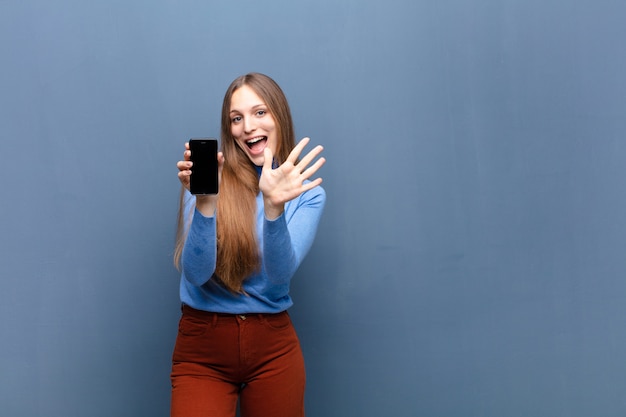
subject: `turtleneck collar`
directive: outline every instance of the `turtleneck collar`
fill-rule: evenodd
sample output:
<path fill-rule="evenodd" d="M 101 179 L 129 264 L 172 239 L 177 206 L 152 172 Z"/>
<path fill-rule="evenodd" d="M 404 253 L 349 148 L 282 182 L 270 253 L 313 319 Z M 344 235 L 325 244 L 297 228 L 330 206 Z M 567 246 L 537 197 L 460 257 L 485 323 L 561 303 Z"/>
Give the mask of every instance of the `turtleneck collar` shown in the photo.
<path fill-rule="evenodd" d="M 254 165 L 255 169 L 260 177 L 262 172 L 263 167 L 262 166 L 258 166 Z M 275 159 L 272 162 L 272 169 L 276 169 L 278 166 L 278 164 Z"/>

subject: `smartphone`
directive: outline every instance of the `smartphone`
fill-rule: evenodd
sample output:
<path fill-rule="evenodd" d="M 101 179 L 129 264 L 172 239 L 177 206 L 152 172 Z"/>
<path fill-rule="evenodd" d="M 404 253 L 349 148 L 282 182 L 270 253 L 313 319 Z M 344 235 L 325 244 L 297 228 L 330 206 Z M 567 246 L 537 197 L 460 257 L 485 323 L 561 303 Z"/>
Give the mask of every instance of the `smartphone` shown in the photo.
<path fill-rule="evenodd" d="M 217 139 L 211 138 L 193 138 L 189 140 L 189 146 L 191 153 L 190 158 L 193 163 L 191 170 L 190 185 L 190 192 L 193 194 L 218 194 L 218 166 L 217 157 L 218 143 Z"/>

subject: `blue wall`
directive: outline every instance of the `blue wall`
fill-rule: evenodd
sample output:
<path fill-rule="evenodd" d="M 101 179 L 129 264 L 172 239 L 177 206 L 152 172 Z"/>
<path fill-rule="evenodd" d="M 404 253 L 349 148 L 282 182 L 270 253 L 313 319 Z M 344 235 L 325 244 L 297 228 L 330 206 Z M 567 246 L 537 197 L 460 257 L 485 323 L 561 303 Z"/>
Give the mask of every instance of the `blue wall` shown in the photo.
<path fill-rule="evenodd" d="M 293 317 L 301 337 L 308 368 L 307 410 L 309 416 L 494 416 L 626 416 L 626 188 L 626 55 L 624 51 L 626 3 L 608 0 L 447 0 L 215 2 L 205 1 L 8 1 L 0 1 L 0 171 L 3 185 L 0 216 L 0 408 L 6 416 L 167 416 L 169 408 L 169 368 L 178 317 L 177 274 L 171 263 L 178 189 L 175 164 L 184 141 L 194 135 L 218 135 L 219 111 L 224 90 L 233 77 L 252 70 L 268 73 L 282 85 L 292 105 L 298 133 L 325 145 L 328 162 L 322 171 L 329 200 L 316 244 L 293 283 Z"/>

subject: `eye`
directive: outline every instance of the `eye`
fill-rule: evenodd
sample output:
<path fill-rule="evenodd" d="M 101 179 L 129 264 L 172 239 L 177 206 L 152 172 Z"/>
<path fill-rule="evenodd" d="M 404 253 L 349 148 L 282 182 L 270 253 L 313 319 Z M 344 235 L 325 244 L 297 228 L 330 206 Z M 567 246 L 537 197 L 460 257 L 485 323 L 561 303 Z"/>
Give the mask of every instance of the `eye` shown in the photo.
<path fill-rule="evenodd" d="M 261 117 L 267 114 L 267 111 L 263 109 L 259 110 L 258 110 L 256 114 L 257 116 Z"/>
<path fill-rule="evenodd" d="M 242 119 L 242 117 L 240 116 L 234 116 L 231 120 L 232 123 L 237 123 L 241 121 Z"/>

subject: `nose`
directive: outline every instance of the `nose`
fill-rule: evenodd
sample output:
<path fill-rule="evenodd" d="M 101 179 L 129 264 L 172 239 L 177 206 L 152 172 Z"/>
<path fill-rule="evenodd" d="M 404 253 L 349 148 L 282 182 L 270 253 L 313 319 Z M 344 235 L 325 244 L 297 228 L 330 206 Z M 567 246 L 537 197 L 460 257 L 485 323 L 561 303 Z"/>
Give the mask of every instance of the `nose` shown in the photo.
<path fill-rule="evenodd" d="M 244 131 L 247 133 L 254 131 L 256 128 L 256 124 L 253 119 L 254 118 L 249 117 L 245 117 L 243 121 L 244 127 Z"/>

